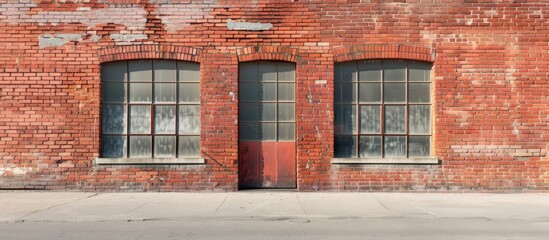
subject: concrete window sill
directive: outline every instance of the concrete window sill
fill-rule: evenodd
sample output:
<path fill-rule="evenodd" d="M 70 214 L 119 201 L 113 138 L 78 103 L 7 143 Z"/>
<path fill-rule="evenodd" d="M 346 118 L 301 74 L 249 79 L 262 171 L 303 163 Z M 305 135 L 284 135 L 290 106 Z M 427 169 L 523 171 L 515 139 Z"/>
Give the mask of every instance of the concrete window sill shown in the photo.
<path fill-rule="evenodd" d="M 200 157 L 191 157 L 187 158 L 95 158 L 95 164 L 100 165 L 126 165 L 149 164 L 154 165 L 161 164 L 168 164 L 172 165 L 179 164 L 205 164 L 205 159 Z"/>
<path fill-rule="evenodd" d="M 439 159 L 435 157 L 422 157 L 418 158 L 333 158 L 331 163 L 334 164 L 434 164 L 439 164 Z"/>

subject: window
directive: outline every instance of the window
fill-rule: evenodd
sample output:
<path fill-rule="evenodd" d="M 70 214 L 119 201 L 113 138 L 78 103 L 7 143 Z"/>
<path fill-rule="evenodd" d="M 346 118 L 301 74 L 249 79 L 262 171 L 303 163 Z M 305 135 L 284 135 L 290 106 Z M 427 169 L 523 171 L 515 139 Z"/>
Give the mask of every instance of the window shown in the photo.
<path fill-rule="evenodd" d="M 107 63 L 102 65 L 102 158 L 173 158 L 196 157 L 200 155 L 200 98 L 199 83 L 200 79 L 199 64 L 179 61 L 155 60 L 136 60 Z"/>
<path fill-rule="evenodd" d="M 335 65 L 335 144 L 334 158 L 414 158 L 430 156 L 431 136 L 431 81 L 430 74 L 431 64 L 421 62 L 409 61 L 385 60 L 379 61 L 357 61 L 340 63 Z"/>

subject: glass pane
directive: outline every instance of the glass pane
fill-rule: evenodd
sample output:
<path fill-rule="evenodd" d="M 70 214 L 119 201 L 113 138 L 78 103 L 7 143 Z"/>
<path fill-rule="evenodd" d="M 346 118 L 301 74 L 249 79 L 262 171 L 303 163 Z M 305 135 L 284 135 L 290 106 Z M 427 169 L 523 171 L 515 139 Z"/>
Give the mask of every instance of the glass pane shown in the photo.
<path fill-rule="evenodd" d="M 295 119 L 295 114 L 294 103 L 279 103 L 278 106 L 278 121 L 294 121 Z"/>
<path fill-rule="evenodd" d="M 406 98 L 405 97 L 405 92 L 406 84 L 404 83 L 385 83 L 384 86 L 384 101 L 387 102 L 405 102 Z"/>
<path fill-rule="evenodd" d="M 359 95 L 360 99 L 360 102 L 381 102 L 381 84 L 379 83 L 360 83 L 359 88 L 360 86 L 360 91 Z"/>
<path fill-rule="evenodd" d="M 152 157 L 152 150 L 151 137 L 149 136 L 130 136 L 130 152 L 129 157 L 139 158 L 140 157 Z"/>
<path fill-rule="evenodd" d="M 361 133 L 380 133 L 380 126 L 381 128 L 380 121 L 381 121 L 380 114 L 380 106 L 362 106 L 360 107 L 361 117 L 360 121 L 361 123 Z"/>
<path fill-rule="evenodd" d="M 239 121 L 257 121 L 258 119 L 259 114 L 258 105 L 257 103 L 240 103 L 239 106 Z"/>
<path fill-rule="evenodd" d="M 295 81 L 295 64 L 293 63 L 282 62 L 278 62 L 278 81 Z"/>
<path fill-rule="evenodd" d="M 379 136 L 362 136 L 360 137 L 359 148 L 359 157 L 381 157 L 381 137 Z"/>
<path fill-rule="evenodd" d="M 154 69 L 154 81 L 159 82 L 175 82 L 176 80 L 176 62 L 174 61 L 162 60 L 155 60 L 157 61 L 153 61 Z"/>
<path fill-rule="evenodd" d="M 409 99 L 408 99 L 410 103 L 429 103 L 430 101 L 430 83 L 409 83 L 409 88 L 408 92 L 409 96 Z"/>
<path fill-rule="evenodd" d="M 200 105 L 179 105 L 179 134 L 200 134 L 200 128 L 201 124 L 200 119 Z"/>
<path fill-rule="evenodd" d="M 122 103 L 126 101 L 126 84 L 124 83 L 104 83 L 102 84 L 103 90 L 103 102 L 111 102 Z"/>
<path fill-rule="evenodd" d="M 409 70 L 409 81 L 430 81 L 430 76 L 431 64 L 427 63 L 417 62 L 409 62 L 408 66 Z"/>
<path fill-rule="evenodd" d="M 263 104 L 259 104 L 260 119 L 258 120 L 263 121 L 275 121 L 276 119 L 276 103 L 261 103 Z"/>
<path fill-rule="evenodd" d="M 425 157 L 430 156 L 430 137 L 428 136 L 410 136 L 409 139 L 409 157 Z"/>
<path fill-rule="evenodd" d="M 188 62 L 178 62 L 177 65 L 178 65 L 179 75 L 179 81 L 184 82 L 199 82 L 200 80 L 200 64 L 196 63 Z"/>
<path fill-rule="evenodd" d="M 355 103 L 356 101 L 356 90 L 357 84 L 355 83 L 335 83 L 335 102 L 342 103 Z"/>
<path fill-rule="evenodd" d="M 144 102 L 148 103 L 152 101 L 152 84 L 150 83 L 130 83 L 130 102 Z"/>
<path fill-rule="evenodd" d="M 259 81 L 275 81 L 277 80 L 277 76 L 276 63 L 270 62 L 259 62 L 258 65 L 258 73 Z"/>
<path fill-rule="evenodd" d="M 176 144 L 175 137 L 176 136 L 156 136 L 154 140 L 154 151 L 155 157 L 162 158 L 168 158 L 175 157 Z"/>
<path fill-rule="evenodd" d="M 430 106 L 426 105 L 409 105 L 409 134 L 430 134 Z"/>
<path fill-rule="evenodd" d="M 124 62 L 114 62 L 102 64 L 101 69 L 102 82 L 103 81 L 119 81 L 117 82 L 127 81 L 127 62 L 123 61 Z"/>
<path fill-rule="evenodd" d="M 259 140 L 258 133 L 258 123 L 240 123 L 239 126 L 239 140 L 244 141 L 250 141 Z"/>
<path fill-rule="evenodd" d="M 102 132 L 105 134 L 122 134 L 126 133 L 126 110 L 124 105 L 102 105 Z"/>
<path fill-rule="evenodd" d="M 257 101 L 258 99 L 258 84 L 256 83 L 240 83 L 240 101 Z"/>
<path fill-rule="evenodd" d="M 385 153 L 385 157 L 405 157 L 406 155 L 406 137 L 402 136 L 386 136 L 385 139 L 384 149 Z"/>
<path fill-rule="evenodd" d="M 356 136 L 348 136 L 336 135 L 334 141 L 334 157 L 339 158 L 357 157 L 356 156 Z"/>
<path fill-rule="evenodd" d="M 406 62 L 402 61 L 383 61 L 384 73 L 384 81 L 405 81 L 406 79 Z"/>
<path fill-rule="evenodd" d="M 382 72 L 382 68 L 381 61 L 360 61 L 359 63 L 358 61 L 359 75 L 359 81 L 381 81 Z"/>
<path fill-rule="evenodd" d="M 133 133 L 147 133 L 147 134 L 151 132 L 151 125 L 150 106 L 130 106 L 130 132 Z"/>
<path fill-rule="evenodd" d="M 278 86 L 278 100 L 281 101 L 293 101 L 295 100 L 295 96 L 294 83 L 279 83 Z"/>
<path fill-rule="evenodd" d="M 168 134 L 171 133 L 175 133 L 175 106 L 156 106 L 155 109 L 155 133 L 164 133 Z"/>
<path fill-rule="evenodd" d="M 188 102 L 196 103 L 200 102 L 200 88 L 199 83 L 182 83 L 184 84 L 179 84 L 179 102 L 189 103 Z"/>
<path fill-rule="evenodd" d="M 243 62 L 245 63 L 240 63 L 239 68 L 239 81 L 244 81 L 251 82 L 258 81 L 259 79 L 258 74 L 257 63 L 255 62 Z"/>
<path fill-rule="evenodd" d="M 152 77 L 152 61 L 148 60 L 141 60 L 137 61 L 129 61 L 129 80 L 132 81 L 146 81 L 150 82 L 153 80 Z"/>
<path fill-rule="evenodd" d="M 109 158 L 121 158 L 126 157 L 126 151 L 127 145 L 125 136 L 103 136 L 102 139 L 102 157 Z"/>
<path fill-rule="evenodd" d="M 295 128 L 294 123 L 279 123 L 278 126 L 278 138 L 279 140 L 283 140 L 294 141 L 295 139 Z"/>
<path fill-rule="evenodd" d="M 356 62 L 347 62 L 343 63 L 339 63 L 335 65 L 335 81 L 344 81 L 348 82 L 353 81 L 357 81 L 357 67 Z"/>
<path fill-rule="evenodd" d="M 175 102 L 176 100 L 176 84 L 166 83 L 156 83 L 154 87 L 155 89 L 155 97 L 154 95 L 155 102 Z"/>
<path fill-rule="evenodd" d="M 200 156 L 200 137 L 198 136 L 179 136 L 179 143 L 178 150 L 179 154 L 178 155 L 179 157 L 192 156 Z"/>
<path fill-rule="evenodd" d="M 403 106 L 385 106 L 385 133 L 405 133 L 405 107 Z"/>
<path fill-rule="evenodd" d="M 276 140 L 276 124 L 274 123 L 260 123 L 259 126 L 259 136 L 261 140 Z"/>
<path fill-rule="evenodd" d="M 335 105 L 335 134 L 351 134 L 357 132 L 356 125 L 356 107 L 353 105 Z"/>
<path fill-rule="evenodd" d="M 260 93 L 259 99 L 262 101 L 275 101 L 276 99 L 276 83 L 260 83 L 259 86 L 259 95 Z"/>

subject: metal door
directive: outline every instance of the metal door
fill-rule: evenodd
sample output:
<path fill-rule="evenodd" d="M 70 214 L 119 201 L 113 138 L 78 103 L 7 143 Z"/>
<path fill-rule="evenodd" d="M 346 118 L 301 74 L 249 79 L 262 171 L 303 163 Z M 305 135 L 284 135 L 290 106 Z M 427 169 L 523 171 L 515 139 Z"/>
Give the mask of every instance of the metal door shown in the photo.
<path fill-rule="evenodd" d="M 252 188 L 296 188 L 296 156 L 295 133 L 295 63 L 279 62 L 256 61 L 252 62 L 241 63 L 239 67 L 239 184 L 241 189 Z"/>

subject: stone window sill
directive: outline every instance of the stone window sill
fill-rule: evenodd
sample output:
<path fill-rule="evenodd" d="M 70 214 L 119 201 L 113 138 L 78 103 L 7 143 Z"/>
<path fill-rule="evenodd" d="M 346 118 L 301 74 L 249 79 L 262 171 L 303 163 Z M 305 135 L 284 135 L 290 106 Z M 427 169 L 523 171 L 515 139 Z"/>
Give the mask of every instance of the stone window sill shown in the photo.
<path fill-rule="evenodd" d="M 100 165 L 134 165 L 149 164 L 153 165 L 162 164 L 168 164 L 172 165 L 183 164 L 205 164 L 205 159 L 200 157 L 190 157 L 186 158 L 95 158 L 95 164 Z"/>
<path fill-rule="evenodd" d="M 334 164 L 434 164 L 439 164 L 439 159 L 435 157 L 421 157 L 417 158 L 333 158 L 331 163 Z"/>

